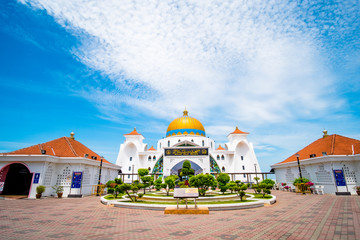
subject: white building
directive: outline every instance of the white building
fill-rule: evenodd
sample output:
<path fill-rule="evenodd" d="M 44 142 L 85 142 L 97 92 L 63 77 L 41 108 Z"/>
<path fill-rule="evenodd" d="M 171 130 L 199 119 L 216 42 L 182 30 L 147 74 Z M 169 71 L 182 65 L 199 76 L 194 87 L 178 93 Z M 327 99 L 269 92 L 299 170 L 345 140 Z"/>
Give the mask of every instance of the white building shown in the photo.
<path fill-rule="evenodd" d="M 183 116 L 172 121 L 168 126 L 165 138 L 158 140 L 156 150 L 154 147 L 148 148 L 147 144 L 143 142 L 145 138 L 134 129 L 130 134 L 124 134 L 126 140 L 121 145 L 116 164 L 122 167 L 122 172 L 125 174 L 137 173 L 138 168 L 148 168 L 151 173 L 155 173 L 167 176 L 179 173 L 185 160 L 189 160 L 196 174 L 203 173 L 221 173 L 219 172 L 234 173 L 261 172 L 252 144 L 248 142 L 247 137 L 248 133 L 240 131 L 237 127 L 234 132 L 228 135 L 228 142 L 222 147 L 215 148 L 215 144 L 214 140 L 206 136 L 205 130 L 201 122 L 194 118 L 189 116 L 185 109 Z M 251 175 L 248 180 L 246 174 L 236 174 L 234 180 L 249 181 L 253 181 L 255 175 Z M 127 175 L 124 180 L 129 183 L 132 179 L 131 175 Z"/>
<path fill-rule="evenodd" d="M 64 187 L 63 197 L 67 197 L 71 190 L 71 194 L 78 194 L 87 195 L 91 194 L 93 186 L 98 184 L 100 164 L 102 157 L 74 139 L 74 135 L 72 132 L 71 137 L 62 137 L 45 143 L 39 144 L 11 152 L 0 154 L 0 195 L 26 195 L 30 198 L 35 198 L 37 185 L 42 185 L 46 186 L 46 190 L 43 196 L 56 195 L 51 186 L 60 185 Z M 118 176 L 119 166 L 112 164 L 105 159 L 103 159 L 101 179 L 101 183 L 105 183 L 109 180 L 112 180 Z M 82 172 L 82 177 L 81 188 L 71 188 L 72 176 L 73 172 Z"/>
<path fill-rule="evenodd" d="M 327 135 L 327 131 L 325 130 L 322 132 L 324 133 L 323 137 L 310 144 L 298 152 L 300 167 L 301 167 L 302 177 L 306 178 L 315 183 L 315 185 L 323 185 L 325 193 L 345 192 L 356 193 L 354 186 L 360 186 L 360 141 L 339 135 Z M 299 172 L 296 154 L 295 154 L 279 163 L 275 164 L 271 166 L 275 171 L 277 182 L 291 185 L 295 178 L 299 178 Z M 343 172 L 344 178 L 343 184 L 337 184 L 334 172 L 334 170 Z M 336 186 L 339 185 L 345 185 L 346 186 Z"/>

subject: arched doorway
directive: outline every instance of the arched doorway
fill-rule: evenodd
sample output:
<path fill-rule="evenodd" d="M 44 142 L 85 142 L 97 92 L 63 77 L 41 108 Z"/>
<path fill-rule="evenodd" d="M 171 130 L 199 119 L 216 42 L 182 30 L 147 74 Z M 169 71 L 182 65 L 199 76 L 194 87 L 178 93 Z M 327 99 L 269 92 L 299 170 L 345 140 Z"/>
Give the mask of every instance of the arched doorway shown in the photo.
<path fill-rule="evenodd" d="M 12 163 L 1 170 L 2 174 L 2 178 L 5 179 L 3 189 L 1 193 L 0 191 L 0 194 L 5 195 L 28 195 L 30 189 L 32 177 L 32 172 L 31 174 L 29 170 L 24 164 L 18 163 Z"/>
<path fill-rule="evenodd" d="M 182 169 L 183 164 L 185 160 L 184 160 L 182 161 L 181 161 L 176 164 L 172 167 L 170 172 L 172 176 L 173 175 L 179 175 Z M 191 164 L 191 168 L 194 170 L 195 174 L 196 175 L 202 173 L 202 169 L 199 165 L 194 162 L 189 160 Z"/>

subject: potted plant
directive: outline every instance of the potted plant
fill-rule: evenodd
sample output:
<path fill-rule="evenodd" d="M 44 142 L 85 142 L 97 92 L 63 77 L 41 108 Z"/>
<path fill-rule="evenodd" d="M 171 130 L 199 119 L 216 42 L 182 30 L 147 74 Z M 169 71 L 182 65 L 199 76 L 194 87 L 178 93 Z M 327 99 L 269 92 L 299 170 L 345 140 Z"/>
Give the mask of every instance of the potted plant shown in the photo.
<path fill-rule="evenodd" d="M 63 192 L 63 186 L 56 185 L 52 187 L 54 189 L 58 196 L 58 198 L 62 198 Z"/>
<path fill-rule="evenodd" d="M 360 195 L 360 186 L 356 186 L 354 187 L 358 195 Z"/>
<path fill-rule="evenodd" d="M 36 198 L 39 199 L 40 199 L 42 195 L 43 192 L 45 192 L 46 187 L 42 185 L 40 185 L 36 187 L 36 193 L 37 191 Z"/>

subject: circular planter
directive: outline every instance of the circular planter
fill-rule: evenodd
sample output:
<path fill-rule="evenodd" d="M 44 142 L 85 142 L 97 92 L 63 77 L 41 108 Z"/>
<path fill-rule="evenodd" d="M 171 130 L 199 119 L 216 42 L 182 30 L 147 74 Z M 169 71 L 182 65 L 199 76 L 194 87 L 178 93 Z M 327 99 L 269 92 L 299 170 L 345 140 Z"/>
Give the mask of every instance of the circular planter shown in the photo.
<path fill-rule="evenodd" d="M 36 198 L 39 199 L 41 198 L 42 194 L 36 194 Z"/>
<path fill-rule="evenodd" d="M 58 192 L 58 194 L 57 192 L 58 198 L 62 198 L 63 192 Z"/>

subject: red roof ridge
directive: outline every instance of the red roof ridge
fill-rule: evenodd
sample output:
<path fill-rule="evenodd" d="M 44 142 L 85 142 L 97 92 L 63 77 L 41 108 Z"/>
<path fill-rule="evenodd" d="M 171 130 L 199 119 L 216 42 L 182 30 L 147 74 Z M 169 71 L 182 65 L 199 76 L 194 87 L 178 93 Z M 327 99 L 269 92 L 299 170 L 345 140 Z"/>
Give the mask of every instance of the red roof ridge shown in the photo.
<path fill-rule="evenodd" d="M 238 129 L 237 125 L 236 128 L 232 133 L 229 134 L 250 134 L 248 132 L 244 132 Z"/>
<path fill-rule="evenodd" d="M 68 138 L 66 136 L 62 137 L 65 139 L 69 147 L 74 154 L 75 156 L 79 157 L 79 156 L 74 149 Z M 73 139 L 74 141 L 76 140 L 74 139 Z"/>
<path fill-rule="evenodd" d="M 133 131 L 127 134 L 123 134 L 126 135 L 142 135 L 138 133 L 136 129 L 136 126 Z"/>

